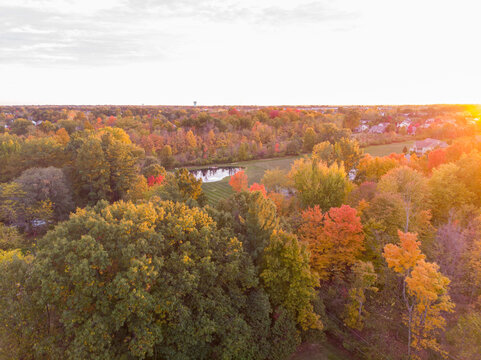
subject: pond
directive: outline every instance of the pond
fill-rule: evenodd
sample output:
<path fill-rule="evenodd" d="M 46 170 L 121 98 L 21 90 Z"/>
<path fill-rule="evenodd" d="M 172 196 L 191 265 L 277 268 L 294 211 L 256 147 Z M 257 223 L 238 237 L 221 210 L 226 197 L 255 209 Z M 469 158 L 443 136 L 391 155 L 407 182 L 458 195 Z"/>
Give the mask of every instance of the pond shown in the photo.
<path fill-rule="evenodd" d="M 243 169 L 240 167 L 210 167 L 206 168 L 191 170 L 189 171 L 198 179 L 202 179 L 203 182 L 206 183 L 219 181 L 228 176 L 231 176 Z"/>

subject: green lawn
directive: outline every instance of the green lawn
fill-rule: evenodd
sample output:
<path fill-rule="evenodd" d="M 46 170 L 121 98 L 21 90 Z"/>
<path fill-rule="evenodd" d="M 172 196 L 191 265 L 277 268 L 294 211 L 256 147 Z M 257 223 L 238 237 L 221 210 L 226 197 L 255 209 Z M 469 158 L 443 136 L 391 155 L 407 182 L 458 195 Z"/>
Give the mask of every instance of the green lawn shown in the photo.
<path fill-rule="evenodd" d="M 369 154 L 373 156 L 384 156 L 388 155 L 392 153 L 400 153 L 402 152 L 404 147 L 406 146 L 409 150 L 413 145 L 415 141 L 413 140 L 409 140 L 411 141 L 408 141 L 383 145 L 377 145 L 371 146 L 364 148 L 364 151 Z"/>
<path fill-rule="evenodd" d="M 269 159 L 255 160 L 240 162 L 229 164 L 229 166 L 239 166 L 245 168 L 245 172 L 249 180 L 249 184 L 256 182 L 260 182 L 265 171 L 269 169 L 279 168 L 288 170 L 294 161 L 300 157 L 292 156 L 294 157 L 289 157 Z M 210 183 L 204 183 L 203 188 L 208 198 L 210 205 L 215 205 L 220 199 L 227 198 L 233 191 L 228 183 L 230 178 L 227 177 L 219 181 Z M 216 166 L 222 166 L 221 164 Z"/>
<path fill-rule="evenodd" d="M 278 158 L 270 159 L 254 160 L 227 164 L 230 166 L 237 166 L 244 167 L 249 180 L 249 184 L 256 182 L 260 182 L 265 171 L 269 169 L 273 169 L 277 167 L 281 169 L 289 170 L 293 162 L 302 156 L 295 156 L 291 157 Z M 230 177 L 227 177 L 219 181 L 210 183 L 204 183 L 203 188 L 208 198 L 210 205 L 215 205 L 220 199 L 227 198 L 232 192 L 232 190 L 228 183 Z M 382 145 L 370 146 L 364 149 L 365 152 L 370 154 L 373 156 L 384 156 L 393 153 L 401 153 L 405 145 L 409 148 L 413 145 L 414 141 L 407 141 L 405 142 Z M 215 165 L 219 167 L 223 165 Z"/>

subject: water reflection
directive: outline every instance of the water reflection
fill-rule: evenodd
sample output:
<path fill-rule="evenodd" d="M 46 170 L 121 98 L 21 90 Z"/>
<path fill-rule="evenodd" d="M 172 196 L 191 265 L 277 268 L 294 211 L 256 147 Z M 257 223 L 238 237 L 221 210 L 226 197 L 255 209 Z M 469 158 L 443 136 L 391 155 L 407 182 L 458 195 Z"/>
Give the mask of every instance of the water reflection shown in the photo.
<path fill-rule="evenodd" d="M 228 176 L 231 176 L 243 169 L 239 167 L 211 167 L 207 168 L 192 170 L 189 171 L 198 179 L 202 179 L 203 183 L 214 182 L 219 181 Z"/>

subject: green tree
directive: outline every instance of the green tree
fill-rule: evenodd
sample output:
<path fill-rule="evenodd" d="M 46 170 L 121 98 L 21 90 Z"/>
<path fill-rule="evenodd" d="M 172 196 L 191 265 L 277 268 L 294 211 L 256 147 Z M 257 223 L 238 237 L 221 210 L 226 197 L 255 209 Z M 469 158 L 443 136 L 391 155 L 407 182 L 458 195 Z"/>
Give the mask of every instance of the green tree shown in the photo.
<path fill-rule="evenodd" d="M 448 163 L 449 164 L 444 164 L 433 170 L 432 175 L 428 182 L 428 186 L 430 193 L 430 207 L 432 210 L 433 217 L 438 224 L 445 221 L 448 219 L 451 209 L 455 210 L 466 204 L 473 203 L 475 198 L 475 196 L 459 178 L 460 169 L 456 164 Z"/>
<path fill-rule="evenodd" d="M 102 199 L 108 199 L 111 193 L 110 182 L 110 167 L 105 156 L 100 139 L 88 138 L 85 142 L 79 149 L 77 153 L 74 168 L 76 173 L 75 177 L 77 198 L 83 202 L 93 204 Z"/>
<path fill-rule="evenodd" d="M 405 214 L 405 220 L 404 231 L 407 232 L 410 228 L 410 223 L 420 211 L 426 209 L 427 191 L 427 182 L 421 173 L 406 166 L 402 166 L 391 170 L 382 177 L 378 185 L 378 188 L 381 192 L 398 195 L 403 201 Z"/>
<path fill-rule="evenodd" d="M 16 228 L 12 226 L 7 226 L 0 222 L 0 250 L 10 250 L 17 249 L 21 248 L 25 246 L 25 239 L 21 236 Z"/>
<path fill-rule="evenodd" d="M 311 328 L 322 329 L 322 324 L 317 313 L 315 315 L 311 301 L 316 297 L 315 288 L 320 280 L 311 272 L 309 262 L 309 255 L 305 247 L 300 245 L 295 235 L 287 233 L 283 231 L 274 231 L 271 236 L 268 244 L 263 253 L 262 263 L 260 276 L 273 305 L 276 307 L 281 306 L 287 310 L 296 320 L 298 325 L 304 330 Z"/>
<path fill-rule="evenodd" d="M 315 131 L 312 127 L 308 127 L 310 128 L 307 128 L 304 134 L 303 141 L 303 147 L 304 151 L 309 152 L 311 152 L 314 146 L 318 141 L 318 137 Z"/>
<path fill-rule="evenodd" d="M 454 345 L 459 355 L 462 359 L 471 360 L 477 359 L 481 353 L 481 313 L 478 311 L 474 311 L 463 315 L 458 319 L 456 326 L 451 329 L 448 334 L 448 338 Z"/>
<path fill-rule="evenodd" d="M 22 135 L 26 135 L 30 130 L 34 128 L 34 127 L 31 121 L 22 118 L 18 118 L 12 123 L 11 128 L 12 133 L 13 133 L 20 136 Z"/>
<path fill-rule="evenodd" d="M 252 344 L 253 334 L 246 315 L 249 311 L 247 294 L 257 281 L 240 242 L 217 229 L 214 221 L 202 210 L 168 202 L 154 200 L 150 203 L 137 205 L 121 202 L 110 205 L 102 201 L 94 208 L 80 209 L 66 222 L 60 224 L 40 242 L 34 266 L 35 280 L 39 287 L 35 296 L 40 306 L 49 306 L 51 318 L 56 319 L 47 330 L 44 341 L 37 348 L 50 346 L 49 353 L 56 353 L 62 358 L 98 358 L 151 357 L 177 359 L 195 358 L 210 359 L 219 354 L 226 358 L 252 358 L 255 348 Z M 262 321 L 269 315 L 260 311 L 260 318 L 249 321 Z"/>
<path fill-rule="evenodd" d="M 172 167 L 175 161 L 175 160 L 172 153 L 172 149 L 170 145 L 166 145 L 161 149 L 160 154 L 161 165 L 166 168 L 168 168 Z"/>
<path fill-rule="evenodd" d="M 359 330 L 363 330 L 365 318 L 369 315 L 366 311 L 364 307 L 366 300 L 366 291 L 377 292 L 378 288 L 374 286 L 377 280 L 377 275 L 371 262 L 357 261 L 352 268 L 351 279 L 351 287 L 349 290 L 349 301 L 346 307 L 346 312 L 345 321 L 348 326 Z"/>
<path fill-rule="evenodd" d="M 4 251 L 0 250 L 0 271 L 2 275 L 0 279 L 0 319 L 0 358 L 5 359 L 26 359 L 31 360 L 35 359 L 35 352 L 34 348 L 38 343 L 44 332 L 47 317 L 41 317 L 44 315 L 35 302 L 35 298 L 31 296 L 33 290 L 28 283 L 31 273 L 31 269 L 33 257 L 30 255 L 25 256 L 18 250 Z"/>
<path fill-rule="evenodd" d="M 243 191 L 235 194 L 230 198 L 220 202 L 217 208 L 220 212 L 218 220 L 218 226 L 232 229 L 234 233 L 242 242 L 244 247 L 251 257 L 256 265 L 260 265 L 262 254 L 274 230 L 278 228 L 279 224 L 279 220 L 277 216 L 275 204 L 270 200 L 264 197 L 260 191 L 248 192 Z"/>
<path fill-rule="evenodd" d="M 73 137 L 69 145 L 74 157 L 73 178 L 78 202 L 93 204 L 100 200 L 105 199 L 111 201 L 116 201 L 123 198 L 127 192 L 137 180 L 138 169 L 137 164 L 142 155 L 141 150 L 132 144 L 127 134 L 121 129 L 104 128 L 98 133 L 87 133 L 77 137 Z"/>
<path fill-rule="evenodd" d="M 25 194 L 22 200 L 28 204 L 44 201 L 48 201 L 52 203 L 52 207 L 54 212 L 54 216 L 56 220 L 63 220 L 67 218 L 69 214 L 74 208 L 74 204 L 72 198 L 72 193 L 67 180 L 62 170 L 54 167 L 46 168 L 31 168 L 23 172 L 20 177 L 15 180 L 21 187 Z"/>
<path fill-rule="evenodd" d="M 343 126 L 344 128 L 348 128 L 352 130 L 359 126 L 361 118 L 361 116 L 358 111 L 352 110 L 347 113 L 344 117 L 343 122 Z"/>

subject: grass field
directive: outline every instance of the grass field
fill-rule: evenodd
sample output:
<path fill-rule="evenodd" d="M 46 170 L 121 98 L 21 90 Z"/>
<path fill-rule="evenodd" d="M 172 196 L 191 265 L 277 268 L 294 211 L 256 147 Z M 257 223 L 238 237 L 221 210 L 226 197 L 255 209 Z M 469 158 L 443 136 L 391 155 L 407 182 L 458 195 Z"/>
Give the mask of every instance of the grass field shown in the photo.
<path fill-rule="evenodd" d="M 409 150 L 413 145 L 415 141 L 413 140 L 409 141 L 382 145 L 377 145 L 371 146 L 364 148 L 365 153 L 368 153 L 373 156 L 383 156 L 388 155 L 392 153 L 400 153 L 402 152 L 404 147 L 406 146 Z"/>
<path fill-rule="evenodd" d="M 256 160 L 232 163 L 230 166 L 237 166 L 245 168 L 245 172 L 249 180 L 249 184 L 256 182 L 260 182 L 265 171 L 269 169 L 279 168 L 288 170 L 294 161 L 300 157 L 291 157 L 268 159 Z M 228 183 L 230 178 L 226 177 L 220 181 L 203 184 L 203 189 L 207 196 L 210 205 L 215 205 L 220 199 L 227 198 L 233 191 Z"/>
<path fill-rule="evenodd" d="M 289 170 L 293 162 L 302 156 L 295 156 L 290 157 L 256 160 L 232 163 L 227 165 L 244 167 L 249 180 L 249 184 L 256 182 L 260 182 L 265 171 L 269 169 L 279 168 L 282 169 Z M 221 199 L 229 197 L 233 192 L 228 183 L 230 177 L 227 177 L 219 181 L 210 183 L 203 183 L 203 189 L 207 196 L 210 205 L 214 205 Z M 371 146 L 364 148 L 364 151 L 374 156 L 384 156 L 393 153 L 401 153 L 405 145 L 409 148 L 413 145 L 414 141 L 408 141 L 404 142 L 382 145 Z M 219 167 L 223 165 L 215 165 Z"/>

